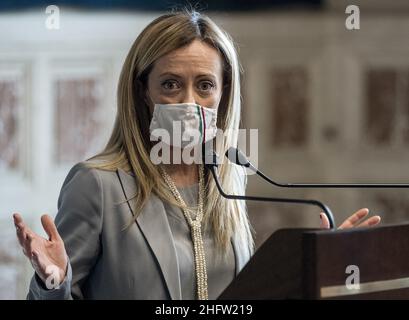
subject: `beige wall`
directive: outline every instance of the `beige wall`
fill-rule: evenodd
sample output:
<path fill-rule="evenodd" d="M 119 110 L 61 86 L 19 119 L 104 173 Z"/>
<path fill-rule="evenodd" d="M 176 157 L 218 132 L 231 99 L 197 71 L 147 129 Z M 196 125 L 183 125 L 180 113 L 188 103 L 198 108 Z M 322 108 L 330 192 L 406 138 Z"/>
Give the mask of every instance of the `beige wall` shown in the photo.
<path fill-rule="evenodd" d="M 409 43 L 406 38 L 409 31 L 409 11 L 392 12 L 361 10 L 360 30 L 349 31 L 345 27 L 345 12 L 341 9 L 334 8 L 320 13 L 283 13 L 234 16 L 221 21 L 239 45 L 241 58 L 244 69 L 244 99 L 245 127 L 259 129 L 259 167 L 276 180 L 287 182 L 409 182 L 408 152 L 409 108 Z M 398 223 L 409 219 L 409 192 L 403 189 L 386 190 L 370 189 L 274 189 L 255 177 L 250 177 L 248 193 L 290 197 L 301 197 L 321 200 L 331 207 L 338 223 L 361 207 L 367 207 L 375 214 L 380 214 L 386 223 Z M 257 243 L 261 243 L 274 230 L 281 227 L 307 226 L 312 227 L 319 225 L 318 208 L 302 206 L 254 203 L 249 203 L 250 213 L 258 234 Z"/>

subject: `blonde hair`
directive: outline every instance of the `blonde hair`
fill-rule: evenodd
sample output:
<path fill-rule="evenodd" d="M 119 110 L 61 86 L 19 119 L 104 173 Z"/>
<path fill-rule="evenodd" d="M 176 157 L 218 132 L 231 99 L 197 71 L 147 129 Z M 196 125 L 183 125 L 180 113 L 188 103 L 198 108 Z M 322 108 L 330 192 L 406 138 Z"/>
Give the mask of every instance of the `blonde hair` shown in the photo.
<path fill-rule="evenodd" d="M 165 201 L 178 205 L 162 178 L 158 167 L 152 163 L 149 156 L 152 145 L 149 136 L 150 112 L 145 97 L 148 76 L 156 60 L 170 52 L 187 45 L 196 39 L 203 41 L 220 51 L 224 64 L 224 89 L 218 110 L 218 127 L 226 133 L 221 144 L 218 143 L 218 154 L 224 154 L 224 150 L 231 146 L 237 146 L 241 107 L 240 84 L 240 67 L 234 45 L 230 37 L 209 18 L 195 11 L 182 11 L 163 15 L 154 20 L 142 31 L 133 44 L 125 60 L 120 76 L 117 95 L 118 110 L 112 134 L 103 152 L 90 159 L 104 159 L 103 163 L 90 163 L 92 167 L 107 170 L 114 170 L 120 168 L 126 171 L 132 171 L 136 177 L 137 193 L 131 198 L 135 200 L 133 221 L 141 211 L 148 200 L 152 192 Z M 212 177 L 207 173 L 205 182 L 207 191 L 204 211 L 205 223 L 211 226 L 217 245 L 224 253 L 233 236 L 237 239 L 241 250 L 247 250 L 252 255 L 254 246 L 251 227 L 248 218 L 244 201 L 228 200 L 220 196 Z M 244 194 L 246 181 L 245 175 L 239 173 L 240 167 L 223 162 L 219 167 L 219 173 L 224 189 L 229 193 Z"/>

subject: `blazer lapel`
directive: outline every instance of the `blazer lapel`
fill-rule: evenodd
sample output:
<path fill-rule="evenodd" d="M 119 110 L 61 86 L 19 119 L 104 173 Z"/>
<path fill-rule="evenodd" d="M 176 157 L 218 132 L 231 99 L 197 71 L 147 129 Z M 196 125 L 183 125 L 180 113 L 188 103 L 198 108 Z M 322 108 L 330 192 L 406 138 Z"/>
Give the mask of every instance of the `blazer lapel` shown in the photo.
<path fill-rule="evenodd" d="M 161 201 L 156 195 L 152 194 L 145 207 L 140 213 L 136 221 L 137 224 L 144 236 L 157 260 L 170 295 L 171 299 L 177 300 L 181 300 L 181 289 L 178 263 L 176 250 L 168 221 L 164 207 Z M 126 199 L 133 197 L 136 191 L 135 177 L 118 168 L 117 171 Z M 127 202 L 133 212 L 133 200 Z"/>

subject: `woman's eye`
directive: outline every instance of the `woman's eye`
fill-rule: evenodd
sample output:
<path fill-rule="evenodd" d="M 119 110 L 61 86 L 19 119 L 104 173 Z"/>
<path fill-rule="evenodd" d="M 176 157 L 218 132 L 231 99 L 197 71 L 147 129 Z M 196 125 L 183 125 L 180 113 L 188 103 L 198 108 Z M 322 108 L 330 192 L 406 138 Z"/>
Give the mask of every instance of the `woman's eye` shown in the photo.
<path fill-rule="evenodd" d="M 199 89 L 202 91 L 208 91 L 212 90 L 215 87 L 213 83 L 209 81 L 204 81 L 199 84 Z"/>
<path fill-rule="evenodd" d="M 174 90 L 179 88 L 179 84 L 176 81 L 170 80 L 166 81 L 165 80 L 162 84 L 162 87 L 166 90 Z"/>

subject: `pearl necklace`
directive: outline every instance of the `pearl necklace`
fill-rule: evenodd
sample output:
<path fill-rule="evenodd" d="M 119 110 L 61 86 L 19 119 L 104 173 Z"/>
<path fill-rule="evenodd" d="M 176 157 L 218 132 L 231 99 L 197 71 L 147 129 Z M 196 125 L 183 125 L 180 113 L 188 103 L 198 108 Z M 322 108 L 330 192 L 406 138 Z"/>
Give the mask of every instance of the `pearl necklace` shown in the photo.
<path fill-rule="evenodd" d="M 188 209 L 182 209 L 184 215 L 190 227 L 192 239 L 193 239 L 194 252 L 195 268 L 197 287 L 197 298 L 200 300 L 208 300 L 208 290 L 207 275 L 205 254 L 201 228 L 201 224 L 203 217 L 204 182 L 204 170 L 202 164 L 199 167 L 199 186 L 198 207 L 197 214 L 194 220 L 192 218 Z M 186 205 L 171 177 L 167 173 L 161 166 L 161 174 L 166 183 L 169 187 L 177 202 L 185 207 Z"/>

